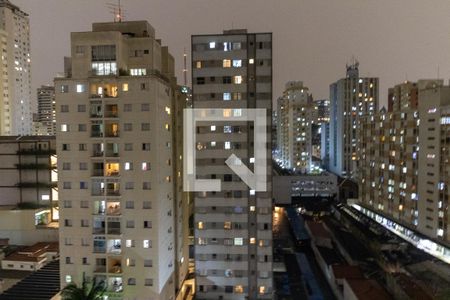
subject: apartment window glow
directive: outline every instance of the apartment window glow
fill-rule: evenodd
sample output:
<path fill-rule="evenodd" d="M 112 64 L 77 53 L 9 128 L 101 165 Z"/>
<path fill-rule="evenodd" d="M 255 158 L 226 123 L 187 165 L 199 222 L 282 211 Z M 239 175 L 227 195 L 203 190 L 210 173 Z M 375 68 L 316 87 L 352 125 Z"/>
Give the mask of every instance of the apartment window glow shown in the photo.
<path fill-rule="evenodd" d="M 227 92 L 226 92 L 224 93 L 223 94 L 223 100 L 226 101 L 231 100 L 231 93 Z"/>
<path fill-rule="evenodd" d="M 196 64 L 196 68 L 198 69 L 202 68 L 202 62 L 201 61 L 197 61 Z"/>
<path fill-rule="evenodd" d="M 249 64 L 254 64 L 254 59 L 252 58 L 250 59 L 249 60 Z"/>
<path fill-rule="evenodd" d="M 76 91 L 77 93 L 81 93 L 85 92 L 85 85 L 81 84 L 77 84 L 76 87 Z"/>
<path fill-rule="evenodd" d="M 129 90 L 129 86 L 128 83 L 123 83 L 122 86 L 122 91 L 127 92 Z"/>
<path fill-rule="evenodd" d="M 215 49 L 216 47 L 216 42 L 209 42 L 209 48 L 211 49 Z"/>
<path fill-rule="evenodd" d="M 151 242 L 148 240 L 143 240 L 143 248 L 151 248 Z"/>
<path fill-rule="evenodd" d="M 234 238 L 234 245 L 238 246 L 242 246 L 243 244 L 243 238 L 237 237 L 238 238 Z"/>
<path fill-rule="evenodd" d="M 237 68 L 242 67 L 242 60 L 233 60 L 233 67 Z"/>
<path fill-rule="evenodd" d="M 237 75 L 239 76 L 234 76 L 234 84 L 241 84 L 243 80 L 242 77 L 243 76 Z"/>
<path fill-rule="evenodd" d="M 231 66 L 231 60 L 227 59 L 224 59 L 223 62 L 223 68 L 230 68 Z"/>
<path fill-rule="evenodd" d="M 231 149 L 231 142 L 230 141 L 226 141 L 224 144 L 224 149 L 228 149 L 227 150 Z"/>
<path fill-rule="evenodd" d="M 146 69 L 144 68 L 136 68 L 134 69 L 130 69 L 130 72 L 131 76 L 143 76 L 147 75 Z"/>
<path fill-rule="evenodd" d="M 215 125 L 211 125 L 210 127 L 210 131 L 212 132 L 216 131 L 216 126 Z"/>
<path fill-rule="evenodd" d="M 66 124 L 61 124 L 61 131 L 63 132 L 67 132 L 68 130 L 68 125 Z"/>

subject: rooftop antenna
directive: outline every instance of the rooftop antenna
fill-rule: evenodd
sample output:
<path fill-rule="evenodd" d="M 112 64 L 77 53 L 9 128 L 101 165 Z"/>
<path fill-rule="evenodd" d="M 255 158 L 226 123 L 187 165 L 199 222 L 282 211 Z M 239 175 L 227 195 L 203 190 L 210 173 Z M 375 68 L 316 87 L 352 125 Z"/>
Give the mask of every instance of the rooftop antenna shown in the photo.
<path fill-rule="evenodd" d="M 117 22 L 122 22 L 124 18 L 124 15 L 125 11 L 121 3 L 121 0 L 117 0 L 117 3 L 107 3 L 107 6 L 112 14 L 113 14 L 114 20 L 112 21 Z"/>
<path fill-rule="evenodd" d="M 438 64 L 437 69 L 437 79 L 440 79 L 440 67 Z"/>
<path fill-rule="evenodd" d="M 184 66 L 183 70 L 184 82 L 184 86 L 187 86 L 187 57 L 186 48 L 184 48 L 183 58 L 184 60 Z"/>

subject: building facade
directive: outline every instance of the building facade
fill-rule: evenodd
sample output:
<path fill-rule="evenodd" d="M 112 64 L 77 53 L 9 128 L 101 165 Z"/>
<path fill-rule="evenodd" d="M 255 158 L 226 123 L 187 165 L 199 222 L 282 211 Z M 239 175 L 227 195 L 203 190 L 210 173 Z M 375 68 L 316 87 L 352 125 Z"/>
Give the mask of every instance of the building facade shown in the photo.
<path fill-rule="evenodd" d="M 42 86 L 37 89 L 37 98 L 38 104 L 37 117 L 35 120 L 35 127 L 39 126 L 39 128 L 42 128 L 41 131 L 44 131 L 46 135 L 56 135 L 56 113 L 55 92 L 55 88 L 52 86 Z"/>
<path fill-rule="evenodd" d="M 412 230 L 418 231 L 429 238 L 448 244 L 449 240 L 447 225 L 449 218 L 447 213 L 448 201 L 449 168 L 448 155 L 448 144 L 450 140 L 448 136 L 449 119 L 450 90 L 449 86 L 443 86 L 443 80 L 420 80 L 416 83 L 404 83 L 389 90 L 392 91 L 409 90 L 408 92 L 398 93 L 389 96 L 393 105 L 389 105 L 390 111 L 383 110 L 373 116 L 366 117 L 361 121 L 360 182 L 359 197 L 362 205 Z M 411 93 L 410 87 L 414 87 Z"/>
<path fill-rule="evenodd" d="M 0 3 L 0 28 L 2 31 L 0 35 L 2 52 L 2 65 L 4 77 L 2 85 L 3 92 L 1 96 L 3 106 L 1 110 L 0 120 L 1 124 L 1 135 L 30 135 L 32 132 L 33 113 L 36 109 L 36 105 L 31 96 L 31 67 L 30 44 L 30 31 L 28 14 L 7 0 L 2 0 Z"/>
<path fill-rule="evenodd" d="M 180 285 L 178 275 L 187 273 L 187 253 L 182 247 L 184 233 L 175 227 L 183 221 L 182 211 L 184 204 L 177 199 L 175 188 L 179 186 L 175 153 L 179 152 L 174 145 L 174 98 L 185 101 L 186 96 L 176 97 L 173 57 L 155 36 L 155 29 L 147 21 L 129 21 L 113 23 L 94 23 L 90 32 L 75 32 L 71 34 L 71 60 L 65 59 L 72 64 L 65 71 L 66 77 L 55 78 L 57 113 L 57 151 L 61 157 L 58 164 L 60 196 L 62 202 L 60 238 L 61 252 L 61 287 L 72 281 L 80 284 L 84 278 L 90 280 L 95 278 L 106 282 L 108 299 L 174 299 Z"/>
<path fill-rule="evenodd" d="M 216 178 L 222 180 L 222 191 L 200 192 L 195 193 L 195 245 L 196 299 L 273 299 L 272 264 L 272 224 L 271 155 L 270 138 L 267 138 L 267 172 L 268 188 L 267 192 L 257 192 L 250 190 L 244 182 L 225 165 L 225 160 L 234 152 L 251 170 L 255 161 L 253 135 L 254 125 L 248 122 L 202 122 L 197 125 L 197 136 L 196 171 L 199 178 L 206 179 Z M 239 116 L 244 108 L 261 108 L 267 110 L 267 136 L 270 137 L 272 113 L 272 33 L 249 33 L 245 30 L 229 30 L 219 34 L 192 36 L 192 61 L 193 107 L 197 109 L 206 108 L 225 109 L 223 114 Z"/>
<path fill-rule="evenodd" d="M 288 82 L 282 97 L 278 98 L 277 108 L 278 124 L 277 133 L 278 131 L 278 141 L 280 166 L 298 173 L 307 173 L 311 170 L 312 152 L 312 125 L 314 121 L 315 110 L 311 95 L 308 88 L 299 81 L 297 82 Z"/>
<path fill-rule="evenodd" d="M 359 129 L 359 122 L 360 118 L 375 114 L 378 110 L 378 99 L 379 95 L 378 78 L 370 77 L 359 77 L 359 63 L 356 62 L 351 65 L 347 66 L 347 76 L 330 85 L 330 141 L 329 164 L 329 170 L 339 176 L 350 178 L 356 178 L 356 170 L 358 169 Z"/>
<path fill-rule="evenodd" d="M 57 179 L 55 150 L 56 146 L 55 137 L 50 137 L 28 136 L 29 137 L 7 136 L 2 136 L 0 139 L 0 169 L 2 181 L 0 188 L 0 206 L 15 206 L 23 204 L 28 204 L 38 206 L 44 206 L 57 208 L 58 194 L 56 185 Z M 57 221 L 57 209 L 47 215 L 52 219 Z M 53 218 L 50 216 L 54 214 Z"/>

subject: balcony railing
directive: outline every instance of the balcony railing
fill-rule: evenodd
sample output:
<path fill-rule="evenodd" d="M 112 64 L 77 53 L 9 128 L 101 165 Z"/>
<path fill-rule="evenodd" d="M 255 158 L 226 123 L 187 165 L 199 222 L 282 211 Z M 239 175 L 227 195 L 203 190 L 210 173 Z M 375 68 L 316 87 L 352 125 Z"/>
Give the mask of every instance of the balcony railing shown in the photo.
<path fill-rule="evenodd" d="M 120 235 L 121 234 L 121 230 L 120 227 L 114 227 L 110 228 L 109 226 L 107 233 L 108 234 L 116 235 Z"/>
<path fill-rule="evenodd" d="M 34 169 L 32 170 L 41 169 L 53 169 L 57 167 L 55 166 L 50 164 L 40 163 L 35 164 L 31 163 L 29 164 L 16 164 L 14 165 L 18 168 L 16 169 Z"/>
<path fill-rule="evenodd" d="M 119 137 L 119 130 L 115 130 L 117 131 L 107 131 L 105 135 L 107 137 Z"/>
<path fill-rule="evenodd" d="M 120 196 L 120 190 L 116 189 L 107 189 L 106 192 L 107 196 Z"/>
<path fill-rule="evenodd" d="M 35 149 L 22 149 L 17 151 L 17 154 L 22 155 L 32 155 L 43 156 L 52 155 L 56 154 L 56 150 L 52 149 L 51 150 Z"/>
<path fill-rule="evenodd" d="M 104 133 L 100 131 L 91 131 L 91 137 L 103 137 Z"/>
<path fill-rule="evenodd" d="M 104 173 L 103 169 L 93 169 L 92 172 L 92 176 L 104 176 Z"/>
<path fill-rule="evenodd" d="M 96 273 L 106 273 L 106 266 L 102 265 L 96 265 L 94 271 Z"/>
<path fill-rule="evenodd" d="M 118 118 L 118 112 L 116 111 L 105 111 L 105 117 L 108 118 Z"/>
<path fill-rule="evenodd" d="M 94 246 L 93 252 L 96 253 L 106 253 L 106 248 L 105 246 L 101 247 L 96 247 Z"/>
<path fill-rule="evenodd" d="M 21 182 L 16 184 L 16 186 L 20 188 L 53 188 L 57 187 L 57 183 L 55 182 Z"/>
<path fill-rule="evenodd" d="M 105 234 L 105 228 L 103 227 L 99 227 L 101 228 L 93 228 L 93 234 Z"/>

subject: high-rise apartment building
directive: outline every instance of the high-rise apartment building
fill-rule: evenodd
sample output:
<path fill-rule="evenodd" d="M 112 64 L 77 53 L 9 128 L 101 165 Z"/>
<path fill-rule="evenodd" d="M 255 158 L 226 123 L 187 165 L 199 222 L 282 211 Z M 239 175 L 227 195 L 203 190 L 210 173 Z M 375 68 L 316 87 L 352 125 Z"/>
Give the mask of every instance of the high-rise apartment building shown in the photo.
<path fill-rule="evenodd" d="M 31 80 L 30 31 L 28 14 L 7 0 L 0 0 L 0 28 L 2 32 L 0 35 L 1 40 L 2 56 L 3 82 L 1 88 L 3 92 L 0 97 L 2 106 L 0 110 L 0 134 L 5 135 L 30 135 L 32 132 L 33 113 L 36 108 L 35 101 L 32 101 L 31 92 Z"/>
<path fill-rule="evenodd" d="M 285 90 L 282 97 L 278 98 L 277 108 L 278 126 L 277 130 L 278 135 L 279 158 L 281 167 L 288 169 L 298 173 L 307 173 L 310 171 L 312 158 L 312 125 L 314 121 L 314 117 L 315 111 L 312 97 L 307 87 L 300 81 L 295 82 L 288 82 L 285 87 Z"/>
<path fill-rule="evenodd" d="M 178 275 L 187 273 L 188 258 L 183 243 L 186 228 L 175 228 L 180 224 L 186 225 L 182 210 L 185 205 L 178 197 L 180 171 L 176 149 L 174 135 L 174 101 L 186 101 L 186 95 L 175 90 L 173 57 L 155 36 L 155 29 L 146 20 L 111 23 L 94 23 L 90 32 L 73 32 L 71 38 L 71 66 L 65 70 L 66 77 L 55 78 L 57 113 L 57 143 L 60 197 L 62 202 L 60 214 L 61 286 L 71 282 L 81 283 L 84 278 L 106 281 L 108 299 L 174 299 L 180 286 Z"/>
<path fill-rule="evenodd" d="M 449 168 L 448 156 L 449 130 L 449 122 L 450 88 L 443 85 L 443 80 L 420 80 L 416 83 L 405 83 L 395 86 L 391 91 L 405 91 L 388 96 L 395 105 L 390 105 L 390 111 L 383 110 L 372 116 L 367 116 L 361 120 L 360 181 L 359 197 L 362 206 L 369 208 L 387 218 L 434 239 L 440 239 L 448 242 L 450 236 L 447 230 L 448 215 L 447 215 L 449 179 L 447 175 Z"/>
<path fill-rule="evenodd" d="M 56 113 L 55 92 L 55 88 L 52 86 L 44 86 L 44 85 L 37 89 L 37 94 L 38 108 L 37 117 L 35 121 L 41 127 L 45 130 L 47 135 L 56 135 Z"/>
<path fill-rule="evenodd" d="M 255 154 L 253 135 L 255 127 L 252 122 L 227 121 L 219 122 L 197 122 L 196 133 L 197 146 L 196 161 L 196 172 L 199 179 L 220 179 L 222 183 L 222 191 L 200 192 L 195 193 L 195 244 L 196 294 L 197 299 L 273 299 L 272 262 L 272 221 L 271 156 L 270 137 L 267 142 L 267 192 L 252 191 L 224 162 L 232 154 L 236 154 L 249 169 L 254 170 Z M 242 109 L 258 108 L 267 110 L 267 137 L 271 134 L 272 104 L 272 33 L 249 33 L 245 30 L 227 30 L 222 34 L 200 35 L 192 36 L 192 57 L 193 107 L 197 109 L 205 108 L 224 109 L 224 117 L 229 115 L 238 116 L 242 114 Z"/>
<path fill-rule="evenodd" d="M 450 154 L 450 86 L 445 86 L 433 84 L 424 89 L 419 89 L 419 105 L 420 124 L 419 139 L 420 143 L 419 160 L 419 182 L 418 187 L 419 199 L 418 203 L 419 217 L 419 221 L 418 228 L 420 232 L 430 237 L 443 240 L 450 243 L 450 232 L 448 225 L 450 221 L 449 206 L 450 164 L 449 160 Z"/>
<path fill-rule="evenodd" d="M 347 66 L 347 77 L 342 79 L 330 85 L 330 141 L 329 164 L 329 170 L 340 176 L 351 178 L 355 178 L 357 167 L 358 169 L 359 129 L 359 122 L 360 118 L 373 114 L 378 111 L 378 78 L 370 77 L 359 77 L 359 63 L 356 62 L 351 65 Z"/>

